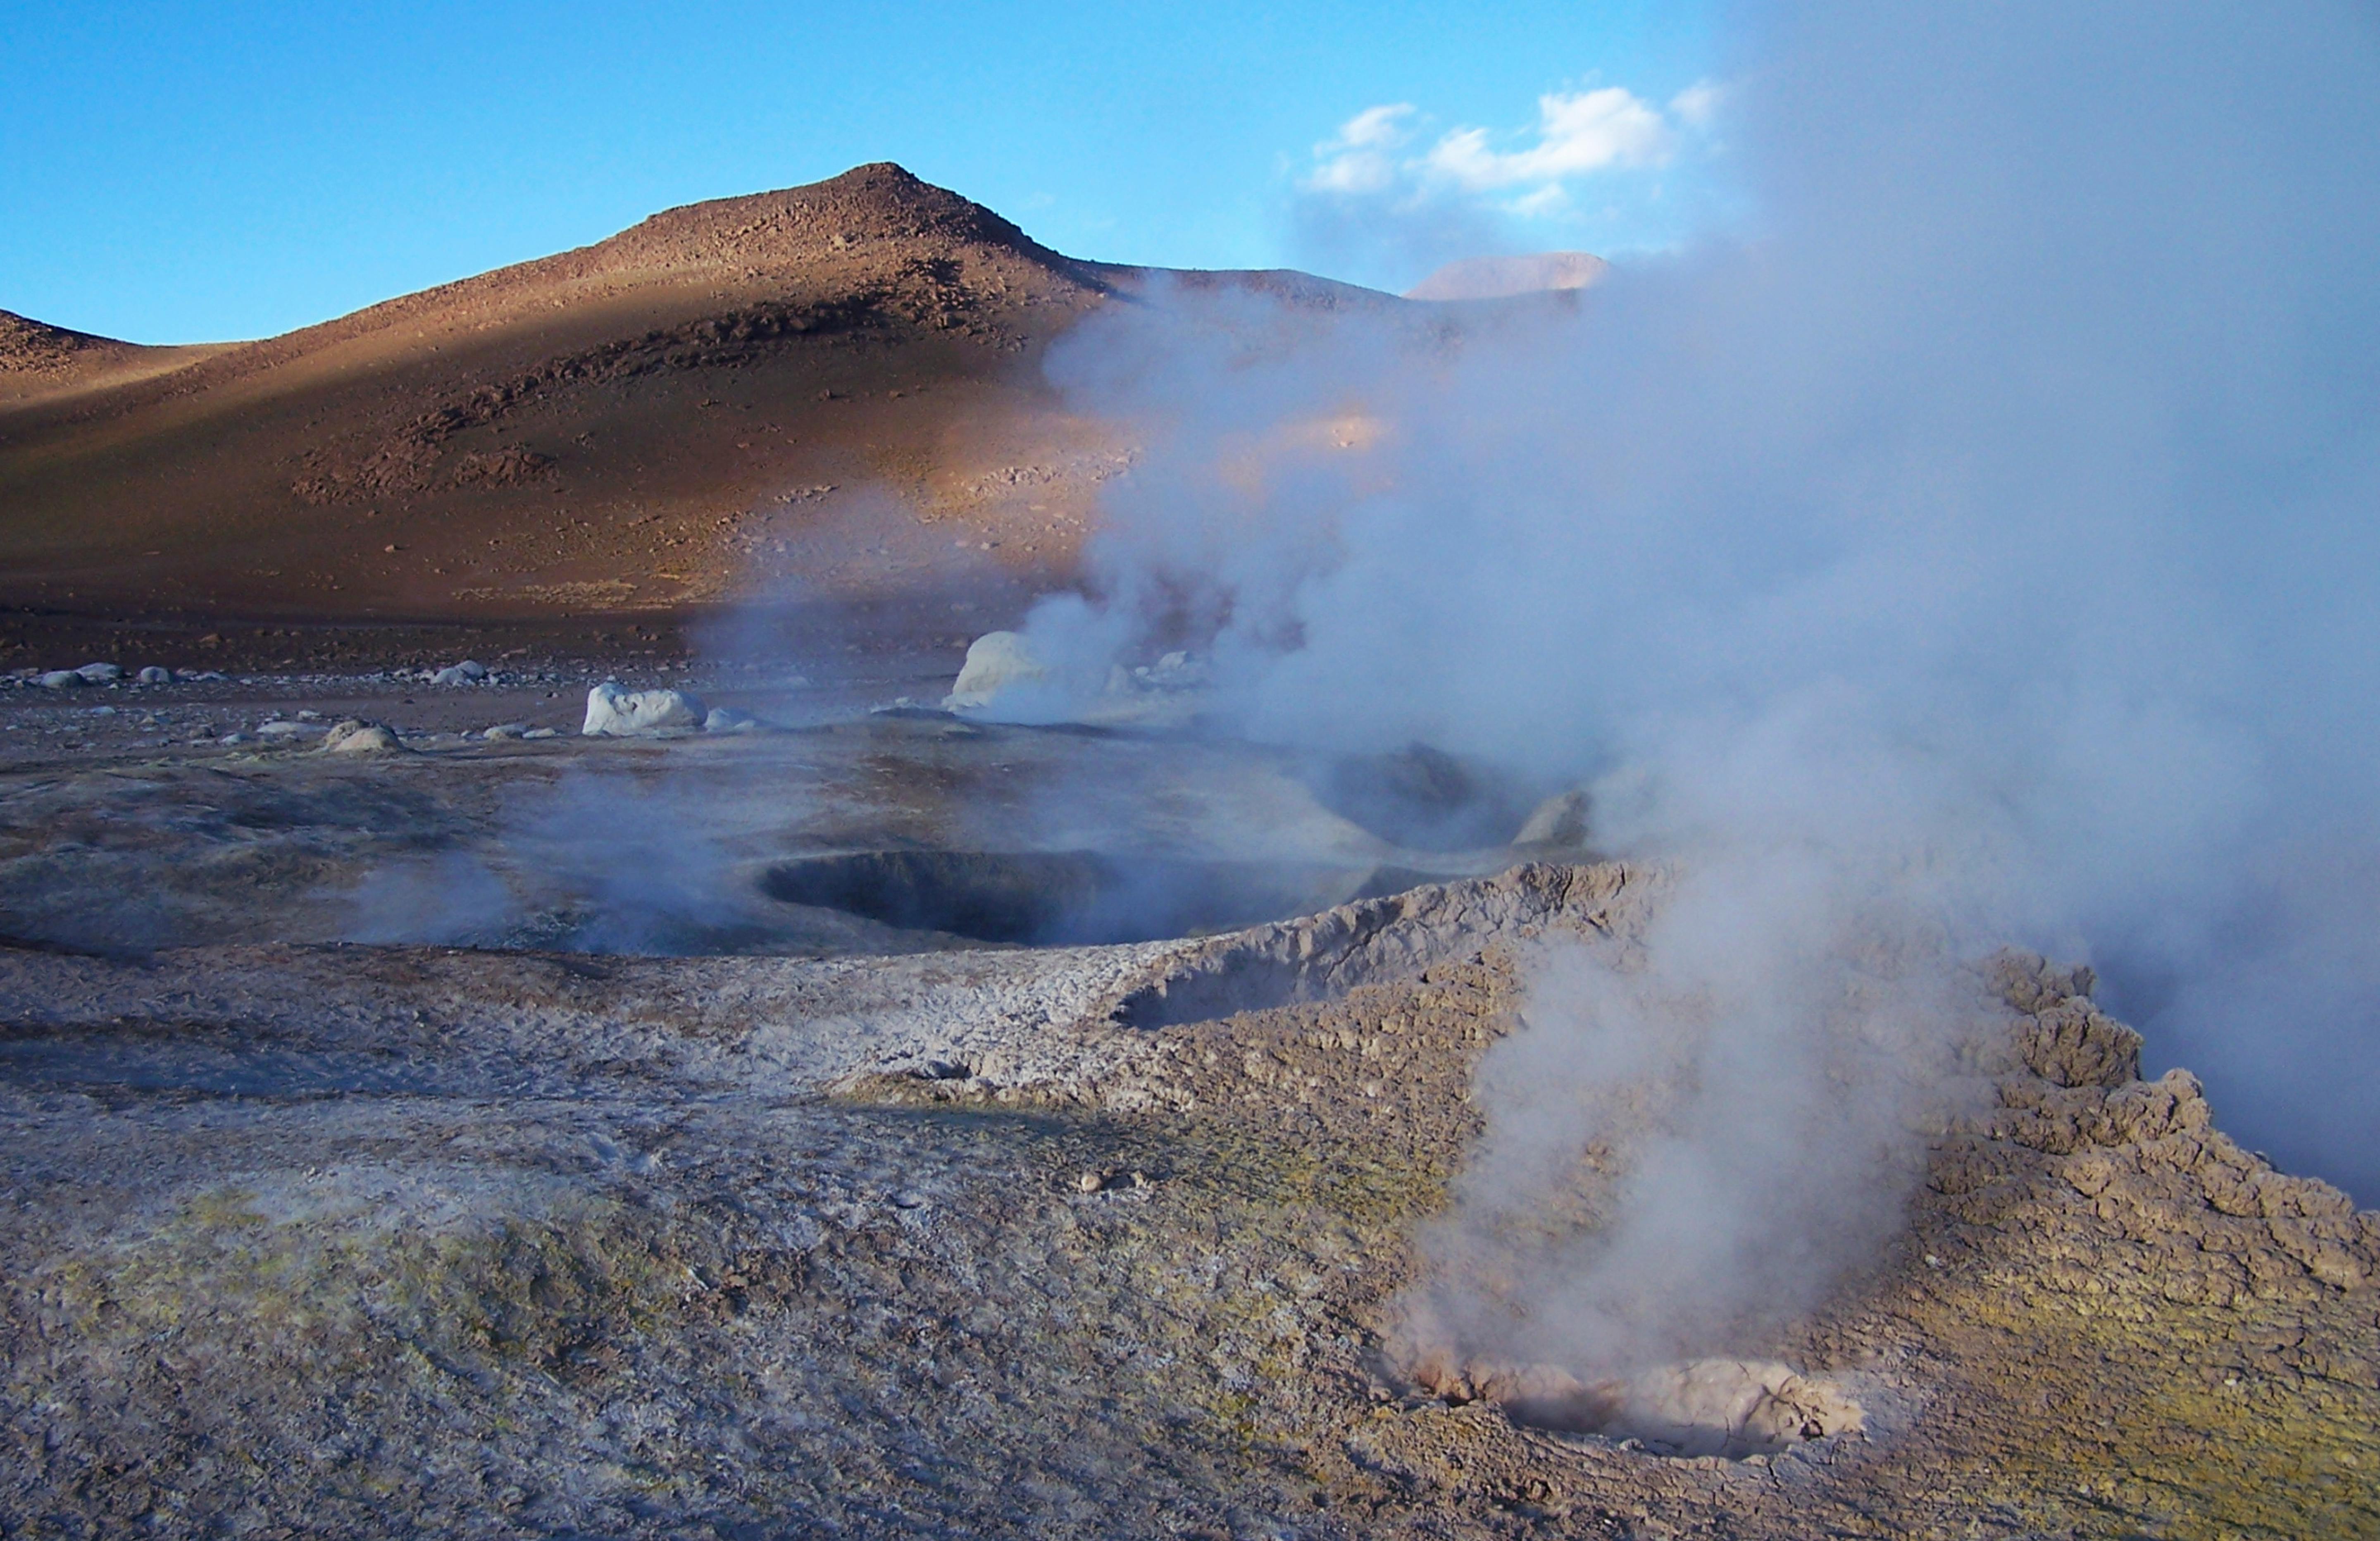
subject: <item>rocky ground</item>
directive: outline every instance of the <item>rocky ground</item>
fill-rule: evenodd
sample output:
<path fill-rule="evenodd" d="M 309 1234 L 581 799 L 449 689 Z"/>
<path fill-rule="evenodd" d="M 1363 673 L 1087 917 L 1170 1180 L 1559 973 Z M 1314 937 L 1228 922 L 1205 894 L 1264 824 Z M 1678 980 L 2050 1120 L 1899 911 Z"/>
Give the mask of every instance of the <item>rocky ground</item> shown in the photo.
<path fill-rule="evenodd" d="M 1729 1393 L 1665 1430 L 1546 1414 L 1480 1365 L 1427 1359 L 1400 1307 L 1479 1124 L 1477 1061 L 1516 1029 L 1534 948 L 1626 946 L 1661 894 L 1662 874 L 1570 852 L 1418 849 L 1293 756 L 1164 736 L 995 728 L 876 706 L 929 695 L 944 661 L 808 684 L 656 668 L 629 684 L 680 683 L 783 721 L 789 731 L 646 742 L 466 737 L 500 722 L 574 727 L 589 671 L 516 659 L 473 686 L 351 675 L 8 689 L 0 733 L 0 1533 L 36 1535 L 1608 1536 L 2345 1535 L 2380 1532 L 2380 1218 L 2235 1146 L 2187 1074 L 2138 1080 L 2138 1038 L 2091 1006 L 2085 975 L 2005 956 L 1974 979 L 1991 1097 L 1939 1136 L 1900 1235 L 1825 1307 L 1745 1364 L 1694 1366 Z M 779 898 L 771 875 L 830 857 L 1088 852 L 1185 864 L 1271 861 L 1352 885 L 1318 916 L 1095 946 L 1007 945 Z M 590 950 L 605 917 L 727 894 L 698 956 Z M 536 858 L 610 840 L 639 871 L 690 845 L 693 877 L 624 895 Z M 313 730 L 342 714 L 395 722 L 406 748 L 334 756 Z M 1008 892 L 981 866 L 879 863 L 919 892 Z M 429 902 L 378 909 L 389 940 L 355 940 L 375 880 Z M 553 790 L 589 778 L 610 791 L 582 806 Z"/>

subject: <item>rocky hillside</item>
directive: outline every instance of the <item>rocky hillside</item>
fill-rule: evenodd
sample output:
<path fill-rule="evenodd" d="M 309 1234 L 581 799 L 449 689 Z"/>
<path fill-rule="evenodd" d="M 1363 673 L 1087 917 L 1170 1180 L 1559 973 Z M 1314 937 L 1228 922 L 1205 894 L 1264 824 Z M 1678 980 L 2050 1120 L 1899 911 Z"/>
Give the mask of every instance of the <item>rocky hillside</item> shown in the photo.
<path fill-rule="evenodd" d="M 283 337 L 212 349 L 142 349 L 9 318 L 0 358 L 0 606 L 47 615 L 390 621 L 681 613 L 744 588 L 791 588 L 816 599 L 1034 585 L 1072 564 L 1098 485 L 1132 459 L 1129 428 L 1069 416 L 1040 380 L 1038 357 L 1053 337 L 1147 275 L 1062 257 L 987 209 L 880 164 L 812 186 L 673 209 L 599 244 L 406 297 Z M 1308 302 L 1396 301 L 1297 275 L 1222 275 L 1223 281 L 1263 283 Z"/>

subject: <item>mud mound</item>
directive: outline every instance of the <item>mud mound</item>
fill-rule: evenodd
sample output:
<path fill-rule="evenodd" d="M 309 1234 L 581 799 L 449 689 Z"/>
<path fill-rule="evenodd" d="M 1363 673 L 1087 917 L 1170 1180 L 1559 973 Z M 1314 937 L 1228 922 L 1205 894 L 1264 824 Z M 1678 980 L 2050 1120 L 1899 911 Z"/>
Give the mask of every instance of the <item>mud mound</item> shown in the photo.
<path fill-rule="evenodd" d="M 1586 867 L 1532 863 L 1514 868 L 1492 879 L 1426 885 L 1219 939 L 1172 965 L 1164 976 L 1127 995 L 1116 1007 L 1116 1021 L 1138 1028 L 1165 1027 L 1340 995 L 1363 985 L 1410 979 L 1435 963 L 1475 953 L 1486 939 L 1524 940 L 1553 928 L 1608 937 L 1633 932 L 1660 883 L 1658 873 L 1616 863 Z"/>

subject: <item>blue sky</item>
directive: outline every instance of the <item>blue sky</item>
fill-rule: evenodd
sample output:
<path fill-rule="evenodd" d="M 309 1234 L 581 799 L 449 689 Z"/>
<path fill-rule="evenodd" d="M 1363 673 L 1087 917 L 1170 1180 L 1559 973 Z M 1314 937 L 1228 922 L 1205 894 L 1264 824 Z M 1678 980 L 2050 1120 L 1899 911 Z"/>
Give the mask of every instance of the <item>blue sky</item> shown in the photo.
<path fill-rule="evenodd" d="M 106 334 L 155 343 L 269 334 L 427 285 L 594 240 L 673 204 L 812 181 L 862 162 L 890 159 L 1005 212 L 1047 244 L 1088 258 L 1183 266 L 1295 265 L 1402 287 L 1442 257 L 1475 249 L 1637 250 L 1675 242 L 1707 203 L 1718 147 L 1707 108 L 1717 65 L 1701 3 L 1318 4 L 713 5 L 695 8 L 591 3 L 33 4 L 0 3 L 0 308 Z"/>

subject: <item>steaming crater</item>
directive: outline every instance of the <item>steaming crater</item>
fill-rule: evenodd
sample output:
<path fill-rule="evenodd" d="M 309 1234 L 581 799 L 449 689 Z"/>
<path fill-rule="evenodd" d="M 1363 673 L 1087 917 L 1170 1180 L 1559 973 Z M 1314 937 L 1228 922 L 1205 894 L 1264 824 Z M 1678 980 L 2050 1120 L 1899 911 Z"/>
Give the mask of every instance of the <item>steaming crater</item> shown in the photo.
<path fill-rule="evenodd" d="M 1558 1434 L 1605 1438 L 1666 1457 L 1741 1459 L 1782 1453 L 1798 1446 L 1864 1431 L 1864 1410 L 1840 1387 L 1775 1361 L 1706 1358 L 1643 1370 L 1626 1377 L 1586 1382 L 1559 1365 L 1475 1363 L 1457 1370 L 1427 1364 L 1415 1375 L 1421 1388 L 1455 1404 L 1482 1400 L 1499 1406 L 1518 1425 Z"/>
<path fill-rule="evenodd" d="M 980 941 L 1032 945 L 1099 945 L 1200 936 L 1321 911 L 1347 902 L 1409 888 L 1427 880 L 1427 874 L 1396 868 L 1344 868 L 1305 864 L 1123 855 L 1091 851 L 993 852 L 896 850 L 815 857 L 772 865 L 760 879 L 761 892 L 783 903 L 843 911 L 895 928 L 942 933 Z"/>
<path fill-rule="evenodd" d="M 1325 807 L 1380 838 L 1410 849 L 1438 852 L 1475 850 L 1509 843 L 1530 818 L 1535 798 L 1524 796 L 1512 778 L 1426 744 L 1415 743 L 1391 753 L 1335 757 L 1309 777 L 1316 797 Z"/>

